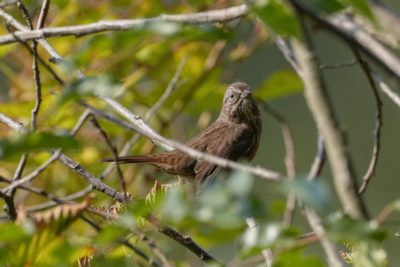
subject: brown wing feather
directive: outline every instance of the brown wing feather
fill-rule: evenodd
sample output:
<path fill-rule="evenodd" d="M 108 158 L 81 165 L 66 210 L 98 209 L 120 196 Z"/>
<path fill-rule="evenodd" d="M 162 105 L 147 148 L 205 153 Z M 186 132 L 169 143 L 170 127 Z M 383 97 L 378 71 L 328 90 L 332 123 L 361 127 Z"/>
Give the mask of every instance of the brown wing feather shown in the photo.
<path fill-rule="evenodd" d="M 205 151 L 206 152 L 220 157 L 225 158 L 232 160 L 237 160 L 242 157 L 246 156 L 251 140 L 248 136 L 251 134 L 247 127 L 241 127 L 235 124 L 235 127 L 226 127 L 222 130 L 221 128 L 215 133 L 219 135 L 219 139 L 214 137 L 209 140 L 216 140 L 209 143 Z M 220 167 L 214 164 L 204 161 L 197 161 L 193 171 L 196 173 L 195 179 L 198 183 L 202 183 L 211 178 L 219 171 Z M 221 136 L 227 137 L 221 141 Z"/>

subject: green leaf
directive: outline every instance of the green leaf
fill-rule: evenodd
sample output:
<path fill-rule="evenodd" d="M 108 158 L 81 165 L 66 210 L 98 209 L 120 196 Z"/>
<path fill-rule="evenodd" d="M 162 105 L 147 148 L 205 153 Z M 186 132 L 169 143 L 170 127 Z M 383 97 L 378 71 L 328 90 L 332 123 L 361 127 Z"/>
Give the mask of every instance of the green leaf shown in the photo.
<path fill-rule="evenodd" d="M 297 19 L 290 8 L 283 1 L 279 0 L 257 0 L 252 7 L 253 11 L 257 14 L 266 25 L 271 28 L 272 31 L 280 35 L 287 36 L 298 36 L 300 27 Z"/>
<path fill-rule="evenodd" d="M 255 96 L 263 101 L 275 99 L 288 96 L 294 94 L 302 92 L 303 88 L 302 82 L 299 78 L 293 71 L 289 70 L 283 70 L 273 74 L 266 80 L 262 86 L 255 91 Z"/>
<path fill-rule="evenodd" d="M 355 11 L 359 13 L 369 19 L 373 21 L 374 19 L 374 17 L 367 0 L 339 0 L 345 5 L 347 5 L 353 7 Z"/>
<path fill-rule="evenodd" d="M 78 143 L 72 136 L 68 135 L 59 135 L 51 133 L 43 133 L 35 132 L 37 133 L 19 134 L 13 134 L 10 138 L 6 139 L 0 140 L 0 158 L 9 158 L 15 155 L 23 153 L 45 149 L 54 149 L 58 148 L 67 149 L 73 149 L 78 147 Z"/>

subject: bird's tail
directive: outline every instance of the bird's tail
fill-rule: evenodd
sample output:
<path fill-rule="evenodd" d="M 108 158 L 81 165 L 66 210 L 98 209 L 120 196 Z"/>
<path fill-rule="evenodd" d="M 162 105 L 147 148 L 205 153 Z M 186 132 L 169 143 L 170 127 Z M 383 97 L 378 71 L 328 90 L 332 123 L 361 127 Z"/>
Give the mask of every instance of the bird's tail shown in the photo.
<path fill-rule="evenodd" d="M 113 157 L 107 158 L 102 159 L 101 162 L 113 162 L 121 164 L 132 163 L 151 163 L 155 161 L 155 158 L 151 155 L 145 155 L 141 156 L 124 156 L 116 158 Z"/>

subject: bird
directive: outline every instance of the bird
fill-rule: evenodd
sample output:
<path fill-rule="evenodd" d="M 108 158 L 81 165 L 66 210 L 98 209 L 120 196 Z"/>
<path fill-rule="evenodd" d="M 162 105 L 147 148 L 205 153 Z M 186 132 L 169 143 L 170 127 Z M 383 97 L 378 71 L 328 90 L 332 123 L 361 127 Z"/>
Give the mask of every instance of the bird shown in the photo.
<path fill-rule="evenodd" d="M 230 160 L 237 161 L 243 158 L 251 161 L 255 156 L 259 146 L 262 129 L 262 123 L 260 112 L 249 85 L 244 82 L 234 82 L 227 87 L 224 96 L 221 110 L 216 120 L 205 129 L 186 142 L 186 145 L 194 149 Z M 154 154 L 144 155 L 124 156 L 116 158 L 106 158 L 101 160 L 104 162 L 114 162 L 123 164 L 132 163 L 143 163 L 152 165 L 170 174 L 193 179 L 199 184 L 209 181 L 216 175 L 220 167 L 210 162 L 193 158 L 178 150 L 174 150 L 167 152 Z"/>

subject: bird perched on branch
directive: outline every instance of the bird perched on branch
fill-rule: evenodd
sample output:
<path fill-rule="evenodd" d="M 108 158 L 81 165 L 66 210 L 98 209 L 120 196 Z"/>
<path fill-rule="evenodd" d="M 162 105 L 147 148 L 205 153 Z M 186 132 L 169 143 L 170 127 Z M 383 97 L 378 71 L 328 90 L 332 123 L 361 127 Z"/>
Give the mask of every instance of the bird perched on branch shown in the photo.
<path fill-rule="evenodd" d="M 262 123 L 259 110 L 253 97 L 249 86 L 243 82 L 236 82 L 229 85 L 224 96 L 222 108 L 218 117 L 211 125 L 187 142 L 186 145 L 197 150 L 227 159 L 236 161 L 242 158 L 250 160 L 254 158 L 258 148 L 262 129 Z M 212 178 L 218 171 L 220 167 L 210 162 L 189 157 L 188 155 L 183 152 L 176 150 L 168 152 L 148 155 L 128 156 L 116 158 L 107 158 L 101 161 L 106 162 L 129 163 L 146 163 L 157 167 L 168 173 L 183 177 L 194 178 L 197 183 L 202 183 Z"/>

